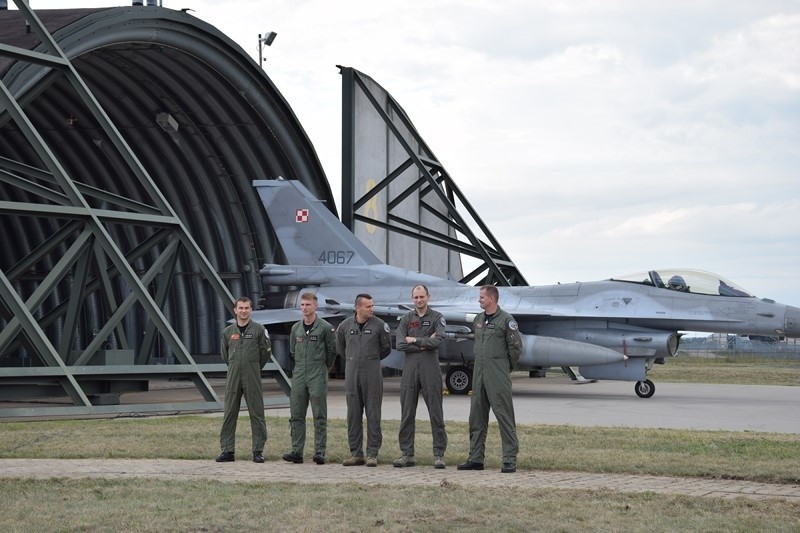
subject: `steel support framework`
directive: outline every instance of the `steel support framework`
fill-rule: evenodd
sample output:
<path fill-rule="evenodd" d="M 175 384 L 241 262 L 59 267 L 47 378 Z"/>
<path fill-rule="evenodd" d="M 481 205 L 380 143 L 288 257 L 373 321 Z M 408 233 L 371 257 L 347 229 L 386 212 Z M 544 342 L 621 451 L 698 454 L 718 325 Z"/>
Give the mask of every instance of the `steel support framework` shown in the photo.
<path fill-rule="evenodd" d="M 505 286 L 528 285 L 524 277 L 443 166 L 434 155 L 397 102 L 388 95 L 387 108 L 383 107 L 366 83 L 364 74 L 352 68 L 339 66 L 342 78 L 342 221 L 353 232 L 355 221 L 360 221 L 477 259 L 481 262 L 477 268 L 463 276 L 461 283 L 491 284 Z M 355 197 L 355 90 L 360 90 L 366 97 L 396 142 L 403 148 L 407 157 L 372 188 L 360 197 Z M 418 170 L 418 179 L 389 201 L 386 222 L 357 212 L 412 166 Z M 465 237 L 465 241 L 446 233 L 432 230 L 396 214 L 391 211 L 415 192 L 419 193 L 420 207 L 447 224 L 448 228 Z M 442 214 L 425 200 L 426 196 L 434 196 L 446 206 L 447 214 Z M 397 119 L 419 148 L 418 154 L 394 122 L 388 111 Z M 486 240 L 471 229 L 471 224 L 478 228 Z M 464 215 L 458 210 L 457 203 L 464 207 Z"/>
<path fill-rule="evenodd" d="M 37 154 L 45 169 L 31 167 L 8 158 L 0 158 L 0 181 L 25 191 L 41 201 L 21 202 L 0 200 L 0 217 L 46 217 L 58 228 L 23 259 L 6 271 L 0 270 L 0 315 L 6 324 L 0 333 L 0 354 L 17 348 L 36 355 L 43 366 L 19 368 L 0 368 L 0 385 L 20 386 L 58 385 L 75 405 L 60 407 L 27 407 L 0 409 L 0 417 L 98 414 L 192 410 L 215 410 L 223 407 L 207 377 L 225 375 L 225 364 L 197 364 L 162 312 L 180 250 L 189 256 L 218 297 L 232 308 L 234 298 L 173 209 L 40 19 L 23 0 L 14 1 L 47 52 L 45 54 L 0 43 L 0 55 L 43 65 L 67 79 L 72 89 L 98 122 L 106 136 L 124 160 L 130 173 L 147 192 L 151 205 L 82 184 L 70 176 L 21 107 L 27 94 L 14 95 L 0 79 L 0 124 L 13 120 Z M 141 382 L 152 379 L 191 379 L 202 398 L 202 402 L 114 405 L 95 405 L 86 389 L 97 390 L 97 382 Z M 104 339 L 114 335 L 119 348 L 126 352 L 131 345 L 121 325 L 127 313 L 138 304 L 149 318 L 134 364 L 99 365 L 91 361 L 103 350 Z M 82 303 L 88 298 L 101 298 L 108 313 L 103 327 L 89 344 L 76 352 L 73 348 L 77 317 Z M 107 227 L 118 224 L 149 228 L 149 236 L 124 253 L 115 242 Z M 16 288 L 30 268 L 46 258 L 55 264 L 30 294 L 23 294 Z M 148 365 L 155 340 L 158 336 L 169 345 L 180 365 Z M 47 312 L 41 312 L 41 306 L 58 284 L 69 283 L 71 298 Z M 285 396 L 291 391 L 288 378 L 274 359 L 264 367 L 263 375 L 277 379 Z M 137 272 L 132 265 L 145 255 L 158 257 L 144 273 Z M 62 325 L 60 338 L 51 341 L 42 329 L 57 322 Z M 115 292 L 112 281 L 121 279 L 128 293 Z M 281 397 L 264 403 L 285 405 L 288 399 Z"/>

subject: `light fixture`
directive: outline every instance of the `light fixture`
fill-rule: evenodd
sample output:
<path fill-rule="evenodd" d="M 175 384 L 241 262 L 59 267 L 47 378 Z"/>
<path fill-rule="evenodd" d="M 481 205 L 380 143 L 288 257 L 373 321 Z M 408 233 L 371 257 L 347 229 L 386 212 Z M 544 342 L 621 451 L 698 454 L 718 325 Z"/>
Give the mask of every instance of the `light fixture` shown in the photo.
<path fill-rule="evenodd" d="M 174 133 L 178 131 L 179 125 L 177 121 L 170 113 L 163 112 L 156 115 L 156 123 L 160 126 L 162 130 L 168 133 Z"/>
<path fill-rule="evenodd" d="M 258 34 L 259 63 L 261 66 L 264 60 L 263 56 L 263 50 L 264 46 L 270 46 L 273 42 L 277 35 L 276 32 L 272 31 L 265 33 L 262 38 L 262 34 Z"/>
<path fill-rule="evenodd" d="M 266 33 L 263 38 L 263 41 L 266 46 L 271 46 L 272 42 L 273 42 L 277 35 L 277 33 L 272 31 Z"/>

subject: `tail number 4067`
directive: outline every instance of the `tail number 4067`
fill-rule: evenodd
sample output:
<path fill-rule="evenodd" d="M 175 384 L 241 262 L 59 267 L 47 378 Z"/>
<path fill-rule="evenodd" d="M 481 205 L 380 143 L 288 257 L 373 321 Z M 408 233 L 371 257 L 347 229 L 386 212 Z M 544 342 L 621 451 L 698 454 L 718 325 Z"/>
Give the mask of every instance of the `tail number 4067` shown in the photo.
<path fill-rule="evenodd" d="M 318 258 L 318 261 L 323 264 L 349 264 L 356 253 L 350 250 L 346 251 L 341 250 L 337 251 L 323 251 Z"/>

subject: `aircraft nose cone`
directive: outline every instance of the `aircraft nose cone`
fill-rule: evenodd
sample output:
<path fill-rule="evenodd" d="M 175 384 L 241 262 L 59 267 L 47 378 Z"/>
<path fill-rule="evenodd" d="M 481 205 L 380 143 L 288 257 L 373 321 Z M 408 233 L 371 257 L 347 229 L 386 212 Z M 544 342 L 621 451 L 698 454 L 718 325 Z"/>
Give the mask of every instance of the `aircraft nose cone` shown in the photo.
<path fill-rule="evenodd" d="M 784 331 L 787 337 L 800 337 L 800 308 L 792 306 L 786 306 Z"/>

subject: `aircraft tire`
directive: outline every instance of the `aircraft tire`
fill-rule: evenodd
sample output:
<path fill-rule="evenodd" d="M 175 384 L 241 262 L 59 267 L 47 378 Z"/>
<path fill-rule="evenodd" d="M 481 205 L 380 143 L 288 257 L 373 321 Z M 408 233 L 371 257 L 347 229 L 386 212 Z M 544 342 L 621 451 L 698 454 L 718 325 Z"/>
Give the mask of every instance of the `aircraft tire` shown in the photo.
<path fill-rule="evenodd" d="M 447 371 L 445 383 L 448 390 L 451 394 L 458 395 L 467 395 L 472 388 L 472 370 L 465 366 L 460 365 L 452 367 Z"/>
<path fill-rule="evenodd" d="M 653 382 L 647 379 L 643 381 L 637 381 L 635 385 L 635 391 L 637 395 L 641 398 L 649 398 L 653 396 L 655 392 L 655 386 Z"/>

